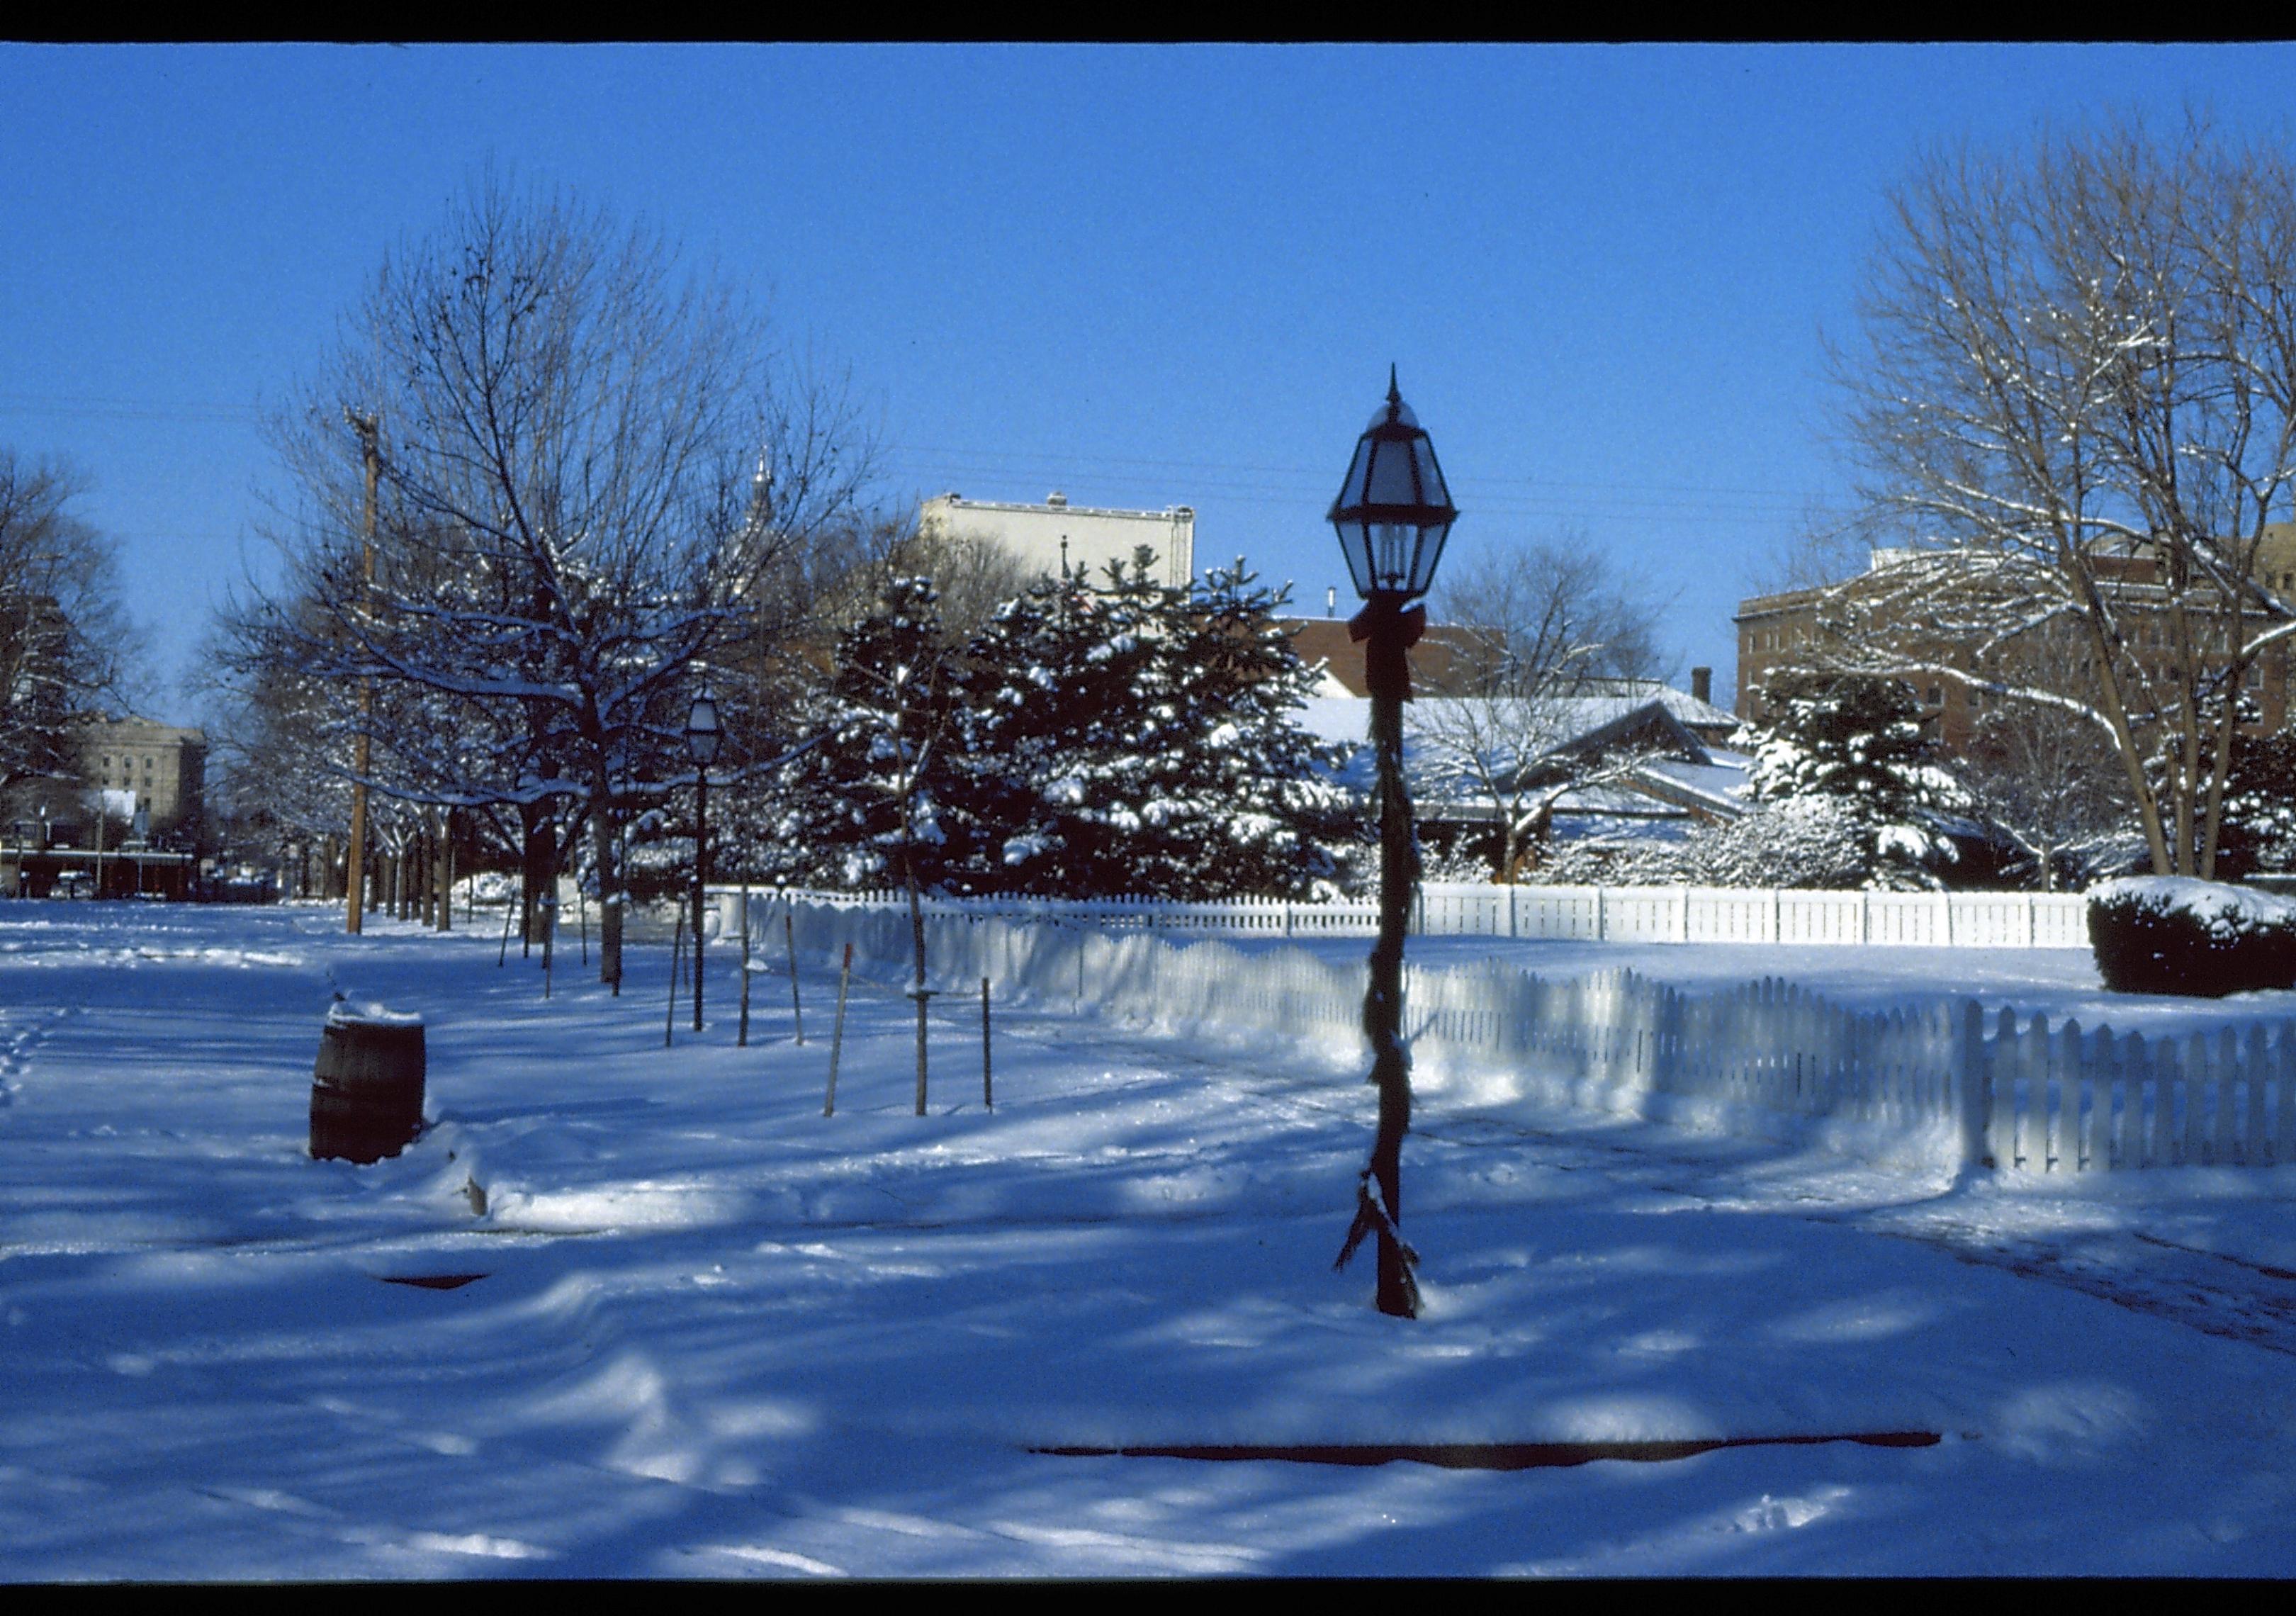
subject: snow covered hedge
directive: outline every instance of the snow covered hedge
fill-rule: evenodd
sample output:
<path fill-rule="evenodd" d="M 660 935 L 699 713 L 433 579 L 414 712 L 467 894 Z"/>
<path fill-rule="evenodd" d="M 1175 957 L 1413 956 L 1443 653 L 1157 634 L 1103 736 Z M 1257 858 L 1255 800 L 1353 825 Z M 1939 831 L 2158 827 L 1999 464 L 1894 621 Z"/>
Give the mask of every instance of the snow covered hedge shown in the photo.
<path fill-rule="evenodd" d="M 1575 841 L 1559 848 L 1528 878 L 1537 883 L 1559 885 L 1663 886 L 1683 884 L 1719 887 L 1850 890 L 1866 887 L 1895 890 L 1917 884 L 1875 857 L 1876 826 L 1848 799 L 1813 794 L 1759 804 L 1736 821 L 1699 826 L 1679 842 L 1648 841 L 1621 845 Z"/>
<path fill-rule="evenodd" d="M 2107 988 L 2114 991 L 2219 997 L 2239 991 L 2296 987 L 2296 905 L 2247 888 L 2185 878 L 2137 877 L 2108 882 L 2090 890 L 2088 928 L 2098 970 Z"/>

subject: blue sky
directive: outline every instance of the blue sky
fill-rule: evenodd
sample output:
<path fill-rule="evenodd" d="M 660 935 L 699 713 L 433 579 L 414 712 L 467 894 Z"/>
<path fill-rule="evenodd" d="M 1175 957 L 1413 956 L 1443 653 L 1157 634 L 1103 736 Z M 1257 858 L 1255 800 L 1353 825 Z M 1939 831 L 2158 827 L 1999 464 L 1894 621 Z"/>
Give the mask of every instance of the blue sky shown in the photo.
<path fill-rule="evenodd" d="M 277 480 L 258 418 L 308 371 L 391 243 L 428 230 L 485 163 L 642 217 L 753 293 L 791 348 L 849 373 L 887 447 L 888 493 L 1196 507 L 1199 566 L 1239 554 L 1314 611 L 1345 575 L 1323 513 L 1393 360 L 1465 510 L 1453 552 L 1570 534 L 1665 599 L 1670 648 L 1731 688 L 1733 605 L 1805 513 L 1841 500 L 1820 335 L 1853 336 L 1855 283 L 1893 184 L 1932 142 L 2008 142 L 2109 109 L 2209 109 L 2231 130 L 2282 131 L 2296 47 L 0 47 L 0 443 L 74 460 L 94 483 L 81 512 L 121 540 L 132 611 L 152 628 L 165 718 L 197 713 L 176 689 L 217 591 L 265 555 L 252 537 Z"/>

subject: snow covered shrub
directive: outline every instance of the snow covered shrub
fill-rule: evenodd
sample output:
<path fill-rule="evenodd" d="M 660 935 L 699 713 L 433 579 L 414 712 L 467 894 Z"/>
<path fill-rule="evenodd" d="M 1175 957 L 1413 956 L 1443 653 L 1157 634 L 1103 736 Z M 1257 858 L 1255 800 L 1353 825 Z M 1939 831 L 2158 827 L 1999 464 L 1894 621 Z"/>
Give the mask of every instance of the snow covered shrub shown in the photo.
<path fill-rule="evenodd" d="M 2091 890 L 2087 915 L 2093 949 L 2103 983 L 2112 991 L 2219 997 L 2239 991 L 2296 987 L 2296 905 L 2251 890 L 2186 878 L 2138 877 L 2105 882 Z"/>
<path fill-rule="evenodd" d="M 1701 882 L 1690 843 L 1587 840 L 1572 841 L 1555 846 L 1537 866 L 1524 873 L 1523 881 L 1535 884 L 1580 886 L 1645 886 Z"/>
<path fill-rule="evenodd" d="M 1835 890 L 1888 885 L 1895 872 L 1886 868 L 1875 874 L 1872 825 L 1854 805 L 1836 798 L 1813 794 L 1759 805 L 1736 821 L 1703 825 L 1678 843 L 1647 841 L 1622 845 L 1580 841 L 1560 848 L 1529 877 L 1538 883 L 1565 885 L 1669 885 Z"/>
<path fill-rule="evenodd" d="M 1439 840 L 1423 835 L 1421 844 L 1422 880 L 1431 883 L 1472 884 L 1489 882 L 1492 879 L 1492 857 L 1480 843 L 1464 838 Z M 1375 892 L 1378 856 L 1376 848 L 1371 849 L 1370 862 L 1373 877 L 1365 890 Z"/>
<path fill-rule="evenodd" d="M 1825 890 L 1890 885 L 1890 869 L 1876 867 L 1873 826 L 1866 815 L 1841 799 L 1820 795 L 1761 804 L 1736 821 L 1710 827 L 1690 844 L 1696 883 L 1719 886 L 1799 888 Z"/>

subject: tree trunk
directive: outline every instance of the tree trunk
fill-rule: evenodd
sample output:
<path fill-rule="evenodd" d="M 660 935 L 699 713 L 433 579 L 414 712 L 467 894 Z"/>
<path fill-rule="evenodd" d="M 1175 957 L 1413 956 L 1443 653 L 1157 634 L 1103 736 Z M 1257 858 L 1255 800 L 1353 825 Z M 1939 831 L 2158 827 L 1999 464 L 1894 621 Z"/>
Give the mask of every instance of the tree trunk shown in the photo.
<path fill-rule="evenodd" d="M 602 775 L 595 789 L 591 815 L 600 909 L 600 980 L 618 997 L 621 982 L 623 918 L 621 874 L 616 855 L 615 833 L 611 799 Z"/>
<path fill-rule="evenodd" d="M 533 945 L 540 940 L 537 906 L 549 877 L 550 843 L 554 839 L 545 806 L 539 804 L 521 804 L 520 809 L 521 838 L 521 928 L 522 957 L 529 955 Z"/>
<path fill-rule="evenodd" d="M 913 998 L 915 1009 L 915 1062 L 914 1113 L 919 1116 L 926 1115 L 928 1087 L 927 1048 L 926 944 L 920 895 L 912 848 L 905 825 L 903 867 L 911 924 L 913 945 Z"/>
<path fill-rule="evenodd" d="M 454 815 L 451 808 L 440 814 L 441 824 L 434 870 L 437 898 L 436 930 L 448 932 L 453 927 L 453 893 L 455 875 Z"/>

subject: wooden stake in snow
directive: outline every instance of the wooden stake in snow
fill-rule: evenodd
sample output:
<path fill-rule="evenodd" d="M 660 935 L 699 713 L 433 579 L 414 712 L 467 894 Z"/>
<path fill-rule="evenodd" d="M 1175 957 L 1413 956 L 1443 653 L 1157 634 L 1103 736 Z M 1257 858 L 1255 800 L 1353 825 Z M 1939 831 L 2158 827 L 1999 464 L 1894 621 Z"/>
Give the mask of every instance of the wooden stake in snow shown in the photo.
<path fill-rule="evenodd" d="M 928 1002 L 934 991 L 919 985 L 908 989 L 916 1007 L 914 1115 L 923 1118 L 927 1113 L 927 1020 Z"/>
<path fill-rule="evenodd" d="M 544 930 L 544 966 L 546 1000 L 552 997 L 555 922 L 558 901 L 554 892 L 545 892 L 540 901 Z"/>
<path fill-rule="evenodd" d="M 833 1115 L 834 1097 L 852 956 L 852 944 L 849 942 L 844 945 L 836 1013 L 833 1023 L 832 1053 L 824 1115 Z"/>
<path fill-rule="evenodd" d="M 498 951 L 498 968 L 503 968 L 506 962 L 507 938 L 513 911 L 506 903 L 504 923 L 501 946 Z"/>
<path fill-rule="evenodd" d="M 788 953 L 788 967 L 792 999 L 793 1020 L 795 1026 L 795 1043 L 800 1046 L 804 1044 L 796 952 L 794 947 L 793 920 L 790 909 L 784 906 L 785 940 Z"/>
<path fill-rule="evenodd" d="M 670 1047 L 679 988 L 681 984 L 685 931 L 685 917 L 681 906 L 674 931 L 672 969 L 669 980 L 669 992 L 665 1021 L 665 1048 Z"/>
<path fill-rule="evenodd" d="M 993 1095 L 991 1051 L 990 984 L 988 977 L 981 978 L 981 1035 L 984 1109 L 993 1110 Z"/>

